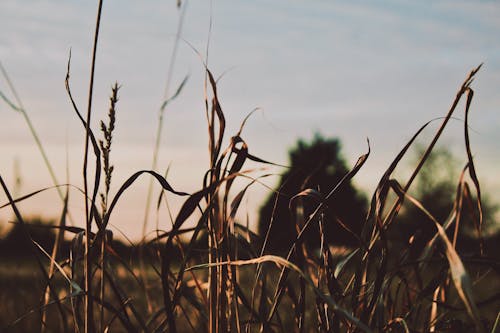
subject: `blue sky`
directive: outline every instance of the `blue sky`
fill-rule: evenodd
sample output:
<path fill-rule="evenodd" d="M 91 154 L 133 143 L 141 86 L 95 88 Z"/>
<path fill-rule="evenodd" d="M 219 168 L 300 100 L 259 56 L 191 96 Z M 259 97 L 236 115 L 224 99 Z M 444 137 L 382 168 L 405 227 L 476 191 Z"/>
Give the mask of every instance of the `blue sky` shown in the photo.
<path fill-rule="evenodd" d="M 182 33 L 183 38 L 201 52 L 205 53 L 211 16 L 212 24 L 208 64 L 215 76 L 225 73 L 219 84 L 220 99 L 228 121 L 228 136 L 236 132 L 242 119 L 256 107 L 262 108 L 248 123 L 243 135 L 254 155 L 283 164 L 287 162 L 287 151 L 299 137 L 311 138 L 315 131 L 342 138 L 345 158 L 352 164 L 366 149 L 366 138 L 370 139 L 373 154 L 356 179 L 358 186 L 370 192 L 395 154 L 424 122 L 445 115 L 461 83 L 471 69 L 484 61 L 484 65 L 473 86 L 476 92 L 470 120 L 472 144 L 480 177 L 487 191 L 499 193 L 500 185 L 497 172 L 500 161 L 499 135 L 500 81 L 500 4 L 490 1 L 404 1 L 348 2 L 288 0 L 267 1 L 213 0 L 188 2 Z M 72 110 L 64 89 L 66 65 L 70 47 L 72 51 L 71 82 L 73 93 L 82 111 L 86 108 L 88 73 L 97 1 L 3 0 L 0 6 L 0 60 L 9 73 L 38 132 L 61 181 L 65 182 L 66 150 L 69 157 L 70 182 L 81 187 L 83 131 Z M 136 170 L 150 168 L 158 108 L 164 96 L 166 78 L 179 16 L 174 0 L 123 1 L 113 0 L 104 2 L 95 87 L 93 125 L 106 116 L 111 85 L 117 80 L 121 85 L 115 139 L 111 158 L 115 166 L 115 188 Z M 181 96 L 167 108 L 159 167 L 161 173 L 171 164 L 169 179 L 179 190 L 194 191 L 201 186 L 201 178 L 208 164 L 203 95 L 203 69 L 199 57 L 183 41 L 179 48 L 170 91 L 189 73 L 190 78 Z M 12 185 L 14 160 L 19 160 L 24 193 L 52 185 L 24 121 L 4 103 L 0 103 L 0 153 L 0 172 Z M 147 182 L 144 178 L 125 196 L 112 223 L 133 237 L 139 236 Z M 60 204 L 53 190 L 22 204 L 23 210 L 50 216 L 59 214 Z M 441 142 L 456 153 L 460 162 L 464 162 L 462 130 L 463 124 L 458 120 L 451 123 Z M 248 205 L 251 220 L 257 217 L 257 208 L 266 193 L 264 187 L 253 190 Z M 71 207 L 77 217 L 83 209 L 83 200 L 74 193 Z M 6 82 L 1 78 L 0 90 L 11 97 Z M 422 139 L 423 144 L 438 126 L 437 122 Z M 11 213 L 5 209 L 0 212 L 2 220 L 9 218 Z M 464 118 L 461 107 L 455 116 Z"/>

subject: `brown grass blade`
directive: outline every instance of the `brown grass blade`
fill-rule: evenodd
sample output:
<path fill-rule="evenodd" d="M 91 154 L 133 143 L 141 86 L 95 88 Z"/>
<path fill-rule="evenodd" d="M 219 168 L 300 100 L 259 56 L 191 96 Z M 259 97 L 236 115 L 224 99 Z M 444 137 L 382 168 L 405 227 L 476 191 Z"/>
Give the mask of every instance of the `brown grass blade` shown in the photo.
<path fill-rule="evenodd" d="M 483 253 L 483 242 L 481 228 L 482 230 L 483 214 L 482 210 L 481 191 L 479 181 L 476 173 L 470 146 L 468 119 L 470 108 L 471 103 L 473 98 L 474 92 L 469 86 L 467 89 L 467 98 L 465 111 L 464 134 L 465 142 L 465 146 L 467 154 L 469 169 L 469 174 L 473 182 L 477 195 L 476 203 L 479 215 L 479 224 L 477 228 L 481 253 Z"/>
<path fill-rule="evenodd" d="M 427 216 L 434 224 L 440 238 L 444 244 L 452 278 L 457 291 L 465 306 L 469 315 L 474 321 L 476 328 L 478 332 L 484 332 L 484 328 L 481 322 L 478 309 L 477 308 L 473 298 L 472 285 L 471 280 L 459 256 L 448 238 L 444 229 L 441 225 L 422 205 L 419 201 L 410 195 L 394 180 L 391 181 L 391 186 L 395 191 L 399 195 L 403 196 L 407 199 Z"/>
<path fill-rule="evenodd" d="M 173 189 L 164 177 L 154 171 L 150 170 L 142 170 L 136 172 L 125 181 L 121 186 L 113 198 L 110 205 L 106 215 L 103 227 L 105 229 L 109 220 L 109 218 L 115 206 L 119 200 L 121 196 L 137 179 L 137 178 L 143 174 L 149 174 L 153 176 L 158 182 L 162 187 L 165 190 L 174 194 L 181 196 L 187 196 L 190 194 L 183 192 L 177 191 Z"/>

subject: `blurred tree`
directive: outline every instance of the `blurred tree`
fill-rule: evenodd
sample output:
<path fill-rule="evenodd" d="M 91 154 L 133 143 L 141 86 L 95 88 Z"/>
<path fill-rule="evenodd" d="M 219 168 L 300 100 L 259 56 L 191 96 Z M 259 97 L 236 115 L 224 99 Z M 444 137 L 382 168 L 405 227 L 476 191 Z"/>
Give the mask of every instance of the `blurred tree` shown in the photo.
<path fill-rule="evenodd" d="M 458 161 L 447 148 L 438 148 L 431 154 L 418 175 L 411 194 L 418 199 L 421 203 L 441 224 L 445 222 L 452 211 L 457 194 L 457 188 L 459 177 Z M 405 202 L 404 208 L 398 221 L 397 236 L 402 238 L 405 243 L 411 240 L 413 250 L 415 255 L 436 233 L 435 227 L 430 223 L 424 213 L 409 202 Z M 470 244 L 467 240 L 477 237 L 478 210 L 476 206 L 470 202 L 475 202 L 476 198 L 473 192 L 470 201 L 464 200 L 462 207 L 460 223 L 458 230 L 458 246 L 463 242 Z M 496 228 L 494 216 L 497 210 L 497 206 L 491 202 L 490 198 L 482 192 L 483 232 L 483 236 L 489 234 Z M 423 154 L 425 147 L 417 146 L 415 153 L 415 163 Z M 453 239 L 455 226 L 451 226 L 447 231 L 451 241 Z M 464 249 L 468 251 L 472 250 L 466 245 Z"/>
<path fill-rule="evenodd" d="M 453 206 L 459 173 L 457 169 L 458 162 L 449 150 L 442 148 L 436 150 L 431 154 L 420 172 L 414 188 L 416 193 L 424 207 L 440 222 L 444 221 L 448 216 Z M 418 162 L 418 160 L 423 154 L 426 148 L 422 146 L 417 146 L 415 153 L 415 166 Z"/>
<path fill-rule="evenodd" d="M 341 145 L 339 139 L 326 139 L 317 133 L 310 144 L 300 139 L 296 146 L 289 152 L 290 162 L 290 168 L 282 176 L 278 188 L 278 193 L 273 193 L 267 200 L 260 211 L 259 232 L 263 238 L 269 231 L 268 243 L 266 248 L 268 252 L 282 254 L 290 248 L 304 222 L 317 206 L 318 202 L 313 200 L 301 199 L 290 208 L 290 199 L 303 190 L 309 188 L 317 190 L 326 196 L 338 183 L 349 170 L 341 154 Z M 330 245 L 340 245 L 353 246 L 358 244 L 357 237 L 360 233 L 367 209 L 367 202 L 365 197 L 355 189 L 351 183 L 346 183 L 334 197 L 329 202 L 324 215 L 326 228 L 325 232 L 326 240 Z M 310 249 L 318 248 L 320 243 L 319 224 L 315 221 L 305 234 L 305 243 Z"/>
<path fill-rule="evenodd" d="M 27 233 L 31 236 L 31 238 L 39 244 L 45 251 L 50 252 L 55 239 L 55 234 L 53 229 L 46 227 L 53 224 L 53 220 L 46 220 L 40 217 L 32 217 L 25 221 L 25 225 L 18 222 L 14 223 L 6 234 L 3 239 L 0 239 L 0 245 L 1 255 L 8 256 L 24 256 L 32 254 L 31 249 L 32 245 Z"/>

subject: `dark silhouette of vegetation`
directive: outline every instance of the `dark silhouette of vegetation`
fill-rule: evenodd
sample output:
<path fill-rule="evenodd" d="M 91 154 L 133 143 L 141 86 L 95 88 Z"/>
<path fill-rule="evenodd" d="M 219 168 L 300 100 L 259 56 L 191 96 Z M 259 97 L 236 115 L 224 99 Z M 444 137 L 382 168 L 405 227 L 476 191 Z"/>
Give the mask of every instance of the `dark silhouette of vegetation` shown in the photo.
<path fill-rule="evenodd" d="M 281 253 L 288 250 L 295 239 L 305 219 L 312 213 L 319 203 L 311 199 L 295 199 L 291 208 L 290 199 L 300 192 L 308 188 L 318 191 L 324 196 L 339 183 L 342 178 L 349 170 L 341 153 L 341 142 L 337 139 L 324 138 L 317 133 L 310 143 L 300 139 L 296 146 L 289 151 L 290 167 L 287 172 L 282 175 L 277 192 L 270 196 L 260 211 L 259 232 L 263 236 L 269 231 L 267 249 L 271 252 L 277 252 Z M 340 192 L 329 201 L 324 213 L 324 217 L 327 227 L 325 231 L 326 241 L 332 245 L 341 245 L 354 246 L 358 244 L 358 238 L 367 210 L 367 202 L 365 197 L 349 182 Z M 316 224 L 306 230 L 305 243 L 310 248 L 318 248 L 320 243 L 318 237 L 320 227 Z"/>
<path fill-rule="evenodd" d="M 0 253 L 5 257 L 16 257 L 32 256 L 31 246 L 32 248 L 32 240 L 36 242 L 46 251 L 50 251 L 54 243 L 56 237 L 53 229 L 46 227 L 53 224 L 53 221 L 48 220 L 38 217 L 30 218 L 29 223 L 24 225 L 17 222 L 12 224 L 12 225 L 3 238 L 0 239 Z"/>
<path fill-rule="evenodd" d="M 428 211 L 442 224 L 448 220 L 454 209 L 454 204 L 457 193 L 457 186 L 460 176 L 460 171 L 457 167 L 459 163 L 451 152 L 443 147 L 435 150 L 429 157 L 421 171 L 414 186 L 413 194 Z M 392 241 L 396 242 L 411 243 L 411 255 L 416 257 L 436 233 L 435 227 L 427 222 L 427 218 L 423 212 L 411 204 L 406 204 L 398 221 L 399 227 L 394 230 L 392 237 Z M 469 197 L 463 197 L 459 224 L 451 226 L 447 231 L 450 240 L 455 240 L 457 249 L 461 252 L 480 252 L 478 217 L 479 213 L 476 203 L 476 195 L 472 192 Z M 486 195 L 482 194 L 482 207 L 483 222 L 481 234 L 481 238 L 489 244 L 495 237 L 495 214 L 498 208 Z M 420 146 L 415 149 L 415 160 L 423 154 L 424 148 Z"/>
<path fill-rule="evenodd" d="M 0 239 L 0 257 L 5 258 L 11 258 L 16 259 L 34 256 L 31 250 L 33 241 L 42 247 L 47 253 L 51 254 L 56 238 L 56 223 L 52 220 L 36 216 L 26 219 L 23 224 L 15 221 Z M 138 256 L 138 250 L 134 245 L 124 243 L 118 239 L 112 239 L 111 232 L 108 238 L 110 242 L 109 247 L 110 251 L 118 257 L 129 260 Z M 58 257 L 64 258 L 68 256 L 71 250 L 72 244 L 72 239 L 64 239 L 60 245 L 60 251 Z M 77 227 L 66 227 L 67 235 L 74 234 L 84 230 Z M 154 244 L 142 245 L 150 252 L 156 252 Z M 41 257 L 44 257 L 43 253 L 39 251 Z M 179 255 L 176 251 L 172 256 Z"/>

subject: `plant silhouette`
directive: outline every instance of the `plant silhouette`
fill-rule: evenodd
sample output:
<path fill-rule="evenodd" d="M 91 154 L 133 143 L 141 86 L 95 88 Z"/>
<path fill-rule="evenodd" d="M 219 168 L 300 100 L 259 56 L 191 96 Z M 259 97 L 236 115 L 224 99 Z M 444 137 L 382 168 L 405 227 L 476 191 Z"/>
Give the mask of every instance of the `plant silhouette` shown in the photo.
<path fill-rule="evenodd" d="M 313 139 L 309 144 L 301 138 L 289 153 L 290 167 L 282 176 L 278 188 L 278 192 L 271 195 L 260 210 L 259 231 L 262 236 L 269 234 L 266 249 L 272 253 L 282 253 L 288 250 L 293 243 L 304 222 L 316 208 L 319 202 L 308 198 L 299 199 L 290 204 L 291 197 L 306 189 L 313 189 L 325 196 L 334 188 L 349 170 L 344 159 L 341 154 L 341 144 L 338 138 L 325 138 L 316 133 Z M 328 202 L 322 215 L 325 223 L 324 235 L 328 244 L 333 245 L 353 246 L 358 245 L 358 238 L 367 210 L 367 200 L 351 183 L 346 183 Z M 315 222 L 306 230 L 304 241 L 308 248 L 316 250 L 319 246 L 319 224 Z"/>

